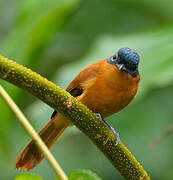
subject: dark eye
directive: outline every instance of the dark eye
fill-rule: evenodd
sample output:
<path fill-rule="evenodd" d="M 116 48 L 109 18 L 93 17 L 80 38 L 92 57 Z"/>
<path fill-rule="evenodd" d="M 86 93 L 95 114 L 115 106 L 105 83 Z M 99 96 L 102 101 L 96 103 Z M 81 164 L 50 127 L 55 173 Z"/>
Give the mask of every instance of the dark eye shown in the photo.
<path fill-rule="evenodd" d="M 116 53 L 114 56 L 113 54 L 113 58 L 115 61 L 118 57 L 118 55 Z"/>

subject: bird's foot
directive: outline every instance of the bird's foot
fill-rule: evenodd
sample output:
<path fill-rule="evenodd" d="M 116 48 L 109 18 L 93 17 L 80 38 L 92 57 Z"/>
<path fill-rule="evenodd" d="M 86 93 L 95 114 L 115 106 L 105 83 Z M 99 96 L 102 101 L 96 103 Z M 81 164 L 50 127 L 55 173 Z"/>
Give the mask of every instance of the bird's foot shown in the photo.
<path fill-rule="evenodd" d="M 118 144 L 120 140 L 120 136 L 119 135 L 109 123 L 103 119 L 99 113 L 94 113 L 98 119 L 102 122 L 113 132 L 116 137 L 116 146 Z"/>

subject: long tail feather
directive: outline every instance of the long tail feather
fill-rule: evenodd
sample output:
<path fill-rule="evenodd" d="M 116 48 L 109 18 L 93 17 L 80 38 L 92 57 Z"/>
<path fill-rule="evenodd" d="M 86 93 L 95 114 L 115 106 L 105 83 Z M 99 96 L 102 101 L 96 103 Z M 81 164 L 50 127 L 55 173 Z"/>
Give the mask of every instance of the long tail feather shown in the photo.
<path fill-rule="evenodd" d="M 28 171 L 38 165 L 44 157 L 43 155 L 36 145 L 33 140 L 24 148 L 24 149 L 19 155 L 15 163 L 15 168 L 23 169 L 24 167 L 25 171 Z M 57 139 L 64 131 L 67 127 L 68 126 L 59 119 L 59 121 L 54 122 L 54 118 L 52 118 L 42 129 L 39 133 L 39 134 L 44 142 L 48 147 L 49 148 L 54 144 Z"/>

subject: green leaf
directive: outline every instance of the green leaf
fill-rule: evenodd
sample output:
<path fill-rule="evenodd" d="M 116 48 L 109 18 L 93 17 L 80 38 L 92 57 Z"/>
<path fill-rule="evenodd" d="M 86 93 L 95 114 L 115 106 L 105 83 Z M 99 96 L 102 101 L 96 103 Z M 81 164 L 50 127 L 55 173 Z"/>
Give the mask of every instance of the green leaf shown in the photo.
<path fill-rule="evenodd" d="M 69 176 L 69 180 L 101 180 L 101 178 L 97 175 L 91 171 L 89 170 L 78 170 L 80 171 L 75 171 L 71 172 Z"/>
<path fill-rule="evenodd" d="M 18 176 L 13 180 L 42 180 L 42 178 L 40 176 L 31 174 L 22 174 Z"/>

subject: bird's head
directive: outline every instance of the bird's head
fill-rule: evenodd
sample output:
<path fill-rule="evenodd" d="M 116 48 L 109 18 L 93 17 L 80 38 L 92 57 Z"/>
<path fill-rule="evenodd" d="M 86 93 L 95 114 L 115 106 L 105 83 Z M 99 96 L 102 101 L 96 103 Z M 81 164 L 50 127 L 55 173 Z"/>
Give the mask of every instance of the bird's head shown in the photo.
<path fill-rule="evenodd" d="M 129 48 L 122 48 L 120 49 L 119 49 L 117 53 L 109 58 L 108 63 L 112 64 L 117 66 L 119 70 L 124 71 L 131 75 L 133 77 L 137 77 L 139 73 L 138 70 L 138 66 L 140 59 L 140 58 L 137 52 L 133 50 L 132 50 Z"/>

